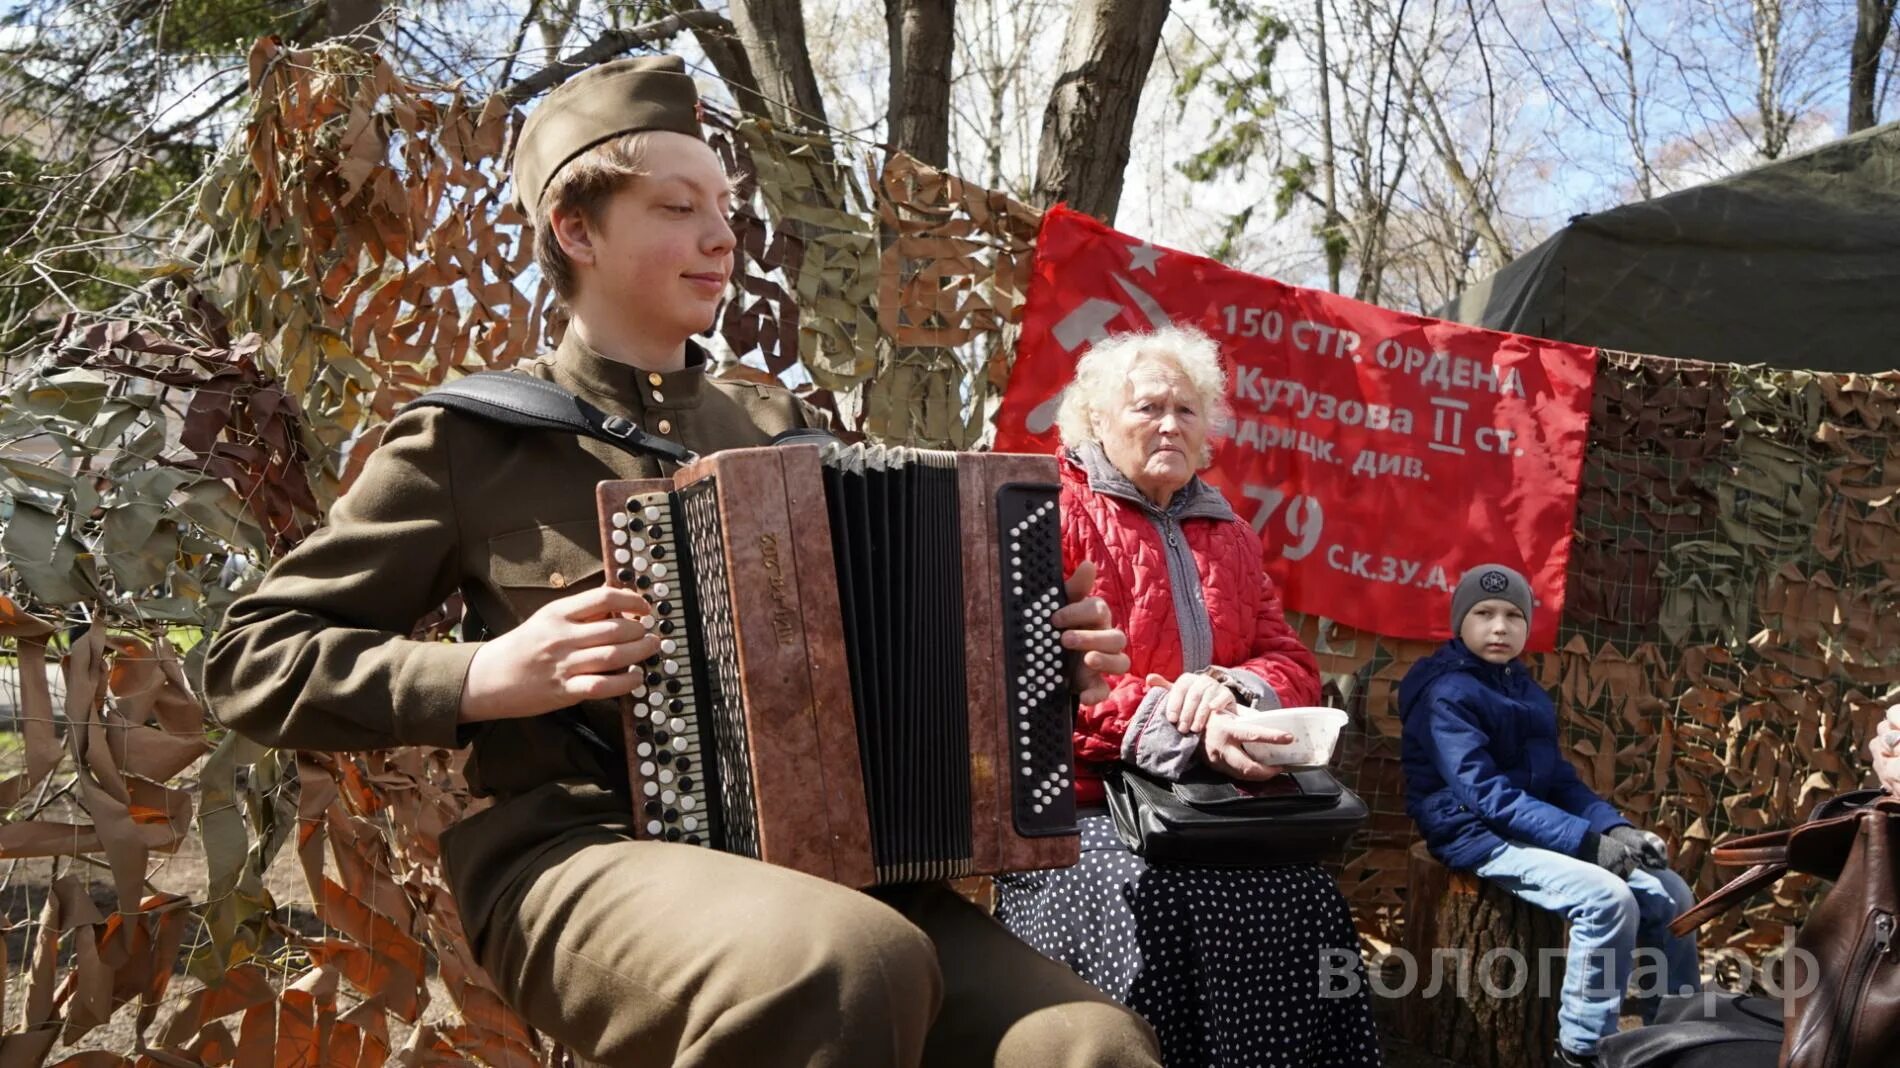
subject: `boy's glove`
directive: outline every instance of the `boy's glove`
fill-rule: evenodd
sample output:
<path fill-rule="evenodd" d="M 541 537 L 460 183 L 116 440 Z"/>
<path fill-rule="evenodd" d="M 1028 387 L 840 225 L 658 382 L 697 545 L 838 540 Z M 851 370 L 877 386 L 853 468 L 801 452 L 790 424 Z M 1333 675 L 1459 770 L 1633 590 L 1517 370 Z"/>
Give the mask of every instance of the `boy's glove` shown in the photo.
<path fill-rule="evenodd" d="M 1580 852 L 1583 859 L 1588 859 L 1620 878 L 1626 878 L 1639 866 L 1639 857 L 1636 850 L 1614 837 L 1614 830 L 1608 835 L 1600 835 L 1593 832 L 1586 832 Z"/>
<path fill-rule="evenodd" d="M 1645 869 L 1658 870 L 1668 867 L 1666 843 L 1654 833 L 1638 829 L 1632 826 L 1625 825 L 1614 828 L 1607 832 L 1609 837 L 1624 844 L 1636 853 L 1639 864 Z"/>

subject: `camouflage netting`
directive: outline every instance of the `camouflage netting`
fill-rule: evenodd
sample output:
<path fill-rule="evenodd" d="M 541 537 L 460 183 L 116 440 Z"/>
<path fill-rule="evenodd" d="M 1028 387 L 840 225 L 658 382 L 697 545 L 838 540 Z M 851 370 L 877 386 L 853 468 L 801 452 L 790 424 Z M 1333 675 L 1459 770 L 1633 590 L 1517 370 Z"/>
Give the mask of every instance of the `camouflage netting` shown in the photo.
<path fill-rule="evenodd" d="M 1 633 L 22 670 L 9 677 L 17 731 L 0 770 L 0 901 L 6 905 L 0 1065 L 230 1064 L 545 1063 L 554 1053 L 501 1004 L 470 954 L 440 875 L 436 837 L 469 803 L 456 752 L 414 749 L 344 756 L 263 751 L 211 724 L 192 686 L 202 635 L 269 560 L 309 532 L 373 448 L 381 424 L 408 398 L 462 372 L 506 366 L 557 338 L 561 324 L 524 270 L 530 257 L 497 176 L 520 113 L 405 81 L 377 58 L 334 47 L 295 51 L 267 39 L 252 54 L 253 109 L 241 139 L 204 180 L 200 220 L 216 237 L 202 256 L 158 270 L 138 301 L 66 324 L 39 364 L 0 385 Z M 1900 440 L 1900 380 L 1780 373 L 1604 354 L 1561 648 L 1535 664 L 1559 697 L 1573 758 L 1588 779 L 1638 820 L 1660 827 L 1707 890 L 1707 845 L 1729 833 L 1791 824 L 1821 797 L 1865 780 L 1864 745 L 1900 674 L 1893 606 L 1900 541 L 1888 442 Z M 833 415 L 845 433 L 937 447 L 978 445 L 1005 379 L 1038 213 L 898 155 L 858 170 L 822 138 L 714 114 L 714 145 L 743 179 L 739 291 L 721 314 L 722 374 L 778 377 Z M 1356 714 L 1341 765 L 1377 813 L 1341 874 L 1367 933 L 1384 936 L 1400 915 L 1410 826 L 1402 812 L 1394 702 L 1397 680 L 1429 646 L 1355 633 L 1311 617 L 1300 621 L 1337 697 Z M 1807 890 L 1794 883 L 1715 927 L 1709 944 L 1776 945 Z M 270 882 L 285 845 L 303 875 L 296 905 Z M 456 618 L 452 604 L 417 628 L 443 634 Z"/>

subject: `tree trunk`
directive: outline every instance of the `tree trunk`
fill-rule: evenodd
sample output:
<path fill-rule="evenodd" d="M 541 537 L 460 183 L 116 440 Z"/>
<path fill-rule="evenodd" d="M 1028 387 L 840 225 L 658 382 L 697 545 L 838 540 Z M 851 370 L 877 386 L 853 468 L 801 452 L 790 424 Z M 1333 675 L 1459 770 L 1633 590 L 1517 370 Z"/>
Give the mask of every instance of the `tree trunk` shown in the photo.
<path fill-rule="evenodd" d="M 891 62 L 888 100 L 887 139 L 891 145 L 936 168 L 948 168 L 950 95 L 955 22 L 955 0 L 886 0 L 886 16 Z"/>
<path fill-rule="evenodd" d="M 377 20 L 384 10 L 382 0 L 328 0 L 324 7 L 324 31 L 326 39 L 357 40 L 372 49 L 381 38 L 381 27 Z"/>
<path fill-rule="evenodd" d="M 1896 0 L 1857 0 L 1856 32 L 1852 46 L 1847 131 L 1851 133 L 1877 125 L 1877 110 L 1878 76 L 1881 54 L 1896 15 Z"/>
<path fill-rule="evenodd" d="M 763 118 L 771 117 L 749 59 L 739 43 L 734 27 L 726 18 L 716 17 L 705 22 L 695 21 L 691 24 L 695 39 L 721 79 L 726 83 L 738 107 L 745 113 Z M 700 12 L 705 10 L 699 0 L 670 0 L 662 8 L 670 13 Z"/>
<path fill-rule="evenodd" d="M 817 128 L 829 125 L 807 46 L 802 6 L 799 0 L 733 0 L 730 16 L 772 118 L 783 125 Z"/>
<path fill-rule="evenodd" d="M 1136 111 L 1169 9 L 1169 0 L 1077 0 L 1067 27 L 1055 85 L 1044 115 L 1033 196 L 1043 206 L 1064 200 L 1073 208 L 1112 224 L 1123 185 Z"/>
<path fill-rule="evenodd" d="M 1567 940 L 1560 916 L 1531 906 L 1492 884 L 1467 873 L 1453 873 L 1431 857 L 1422 842 L 1413 845 L 1408 858 L 1409 885 L 1400 943 L 1417 966 L 1400 1007 L 1400 1024 L 1409 1040 L 1435 1055 L 1470 1068 L 1512 1068 L 1545 1063 L 1555 1046 L 1562 956 Z M 1438 978 L 1434 951 L 1451 951 L 1462 964 Z M 1542 986 L 1546 960 L 1550 963 L 1549 987 Z"/>
<path fill-rule="evenodd" d="M 1334 136 L 1334 122 L 1330 90 L 1331 76 L 1328 58 L 1325 14 L 1326 0 L 1315 0 L 1319 76 L 1317 80 L 1319 92 L 1322 145 L 1321 165 L 1324 179 L 1324 211 L 1320 234 L 1327 261 L 1328 287 L 1331 292 L 1340 294 L 1343 263 L 1347 247 L 1342 218 L 1338 209 L 1337 178 L 1337 157 Z"/>

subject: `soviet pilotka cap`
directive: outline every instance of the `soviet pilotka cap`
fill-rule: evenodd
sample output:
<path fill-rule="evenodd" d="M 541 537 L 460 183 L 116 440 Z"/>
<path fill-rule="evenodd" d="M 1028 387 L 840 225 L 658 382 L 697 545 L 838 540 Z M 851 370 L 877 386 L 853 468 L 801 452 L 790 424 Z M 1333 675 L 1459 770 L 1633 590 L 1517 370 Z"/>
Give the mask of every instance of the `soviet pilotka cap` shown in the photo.
<path fill-rule="evenodd" d="M 589 68 L 553 90 L 525 121 L 512 158 L 516 207 L 529 216 L 558 170 L 588 148 L 621 134 L 661 129 L 702 139 L 699 96 L 681 58 L 672 55 L 623 59 Z"/>

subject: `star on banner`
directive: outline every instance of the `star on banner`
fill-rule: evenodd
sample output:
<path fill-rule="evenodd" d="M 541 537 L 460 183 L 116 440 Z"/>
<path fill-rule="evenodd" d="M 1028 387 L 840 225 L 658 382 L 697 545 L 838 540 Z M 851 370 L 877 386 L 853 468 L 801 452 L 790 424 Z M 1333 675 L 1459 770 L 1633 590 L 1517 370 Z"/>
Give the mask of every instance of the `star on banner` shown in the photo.
<path fill-rule="evenodd" d="M 1164 251 L 1144 240 L 1129 248 L 1130 260 L 1130 271 L 1145 270 L 1152 275 L 1158 275 L 1157 269 L 1158 261 Z"/>

